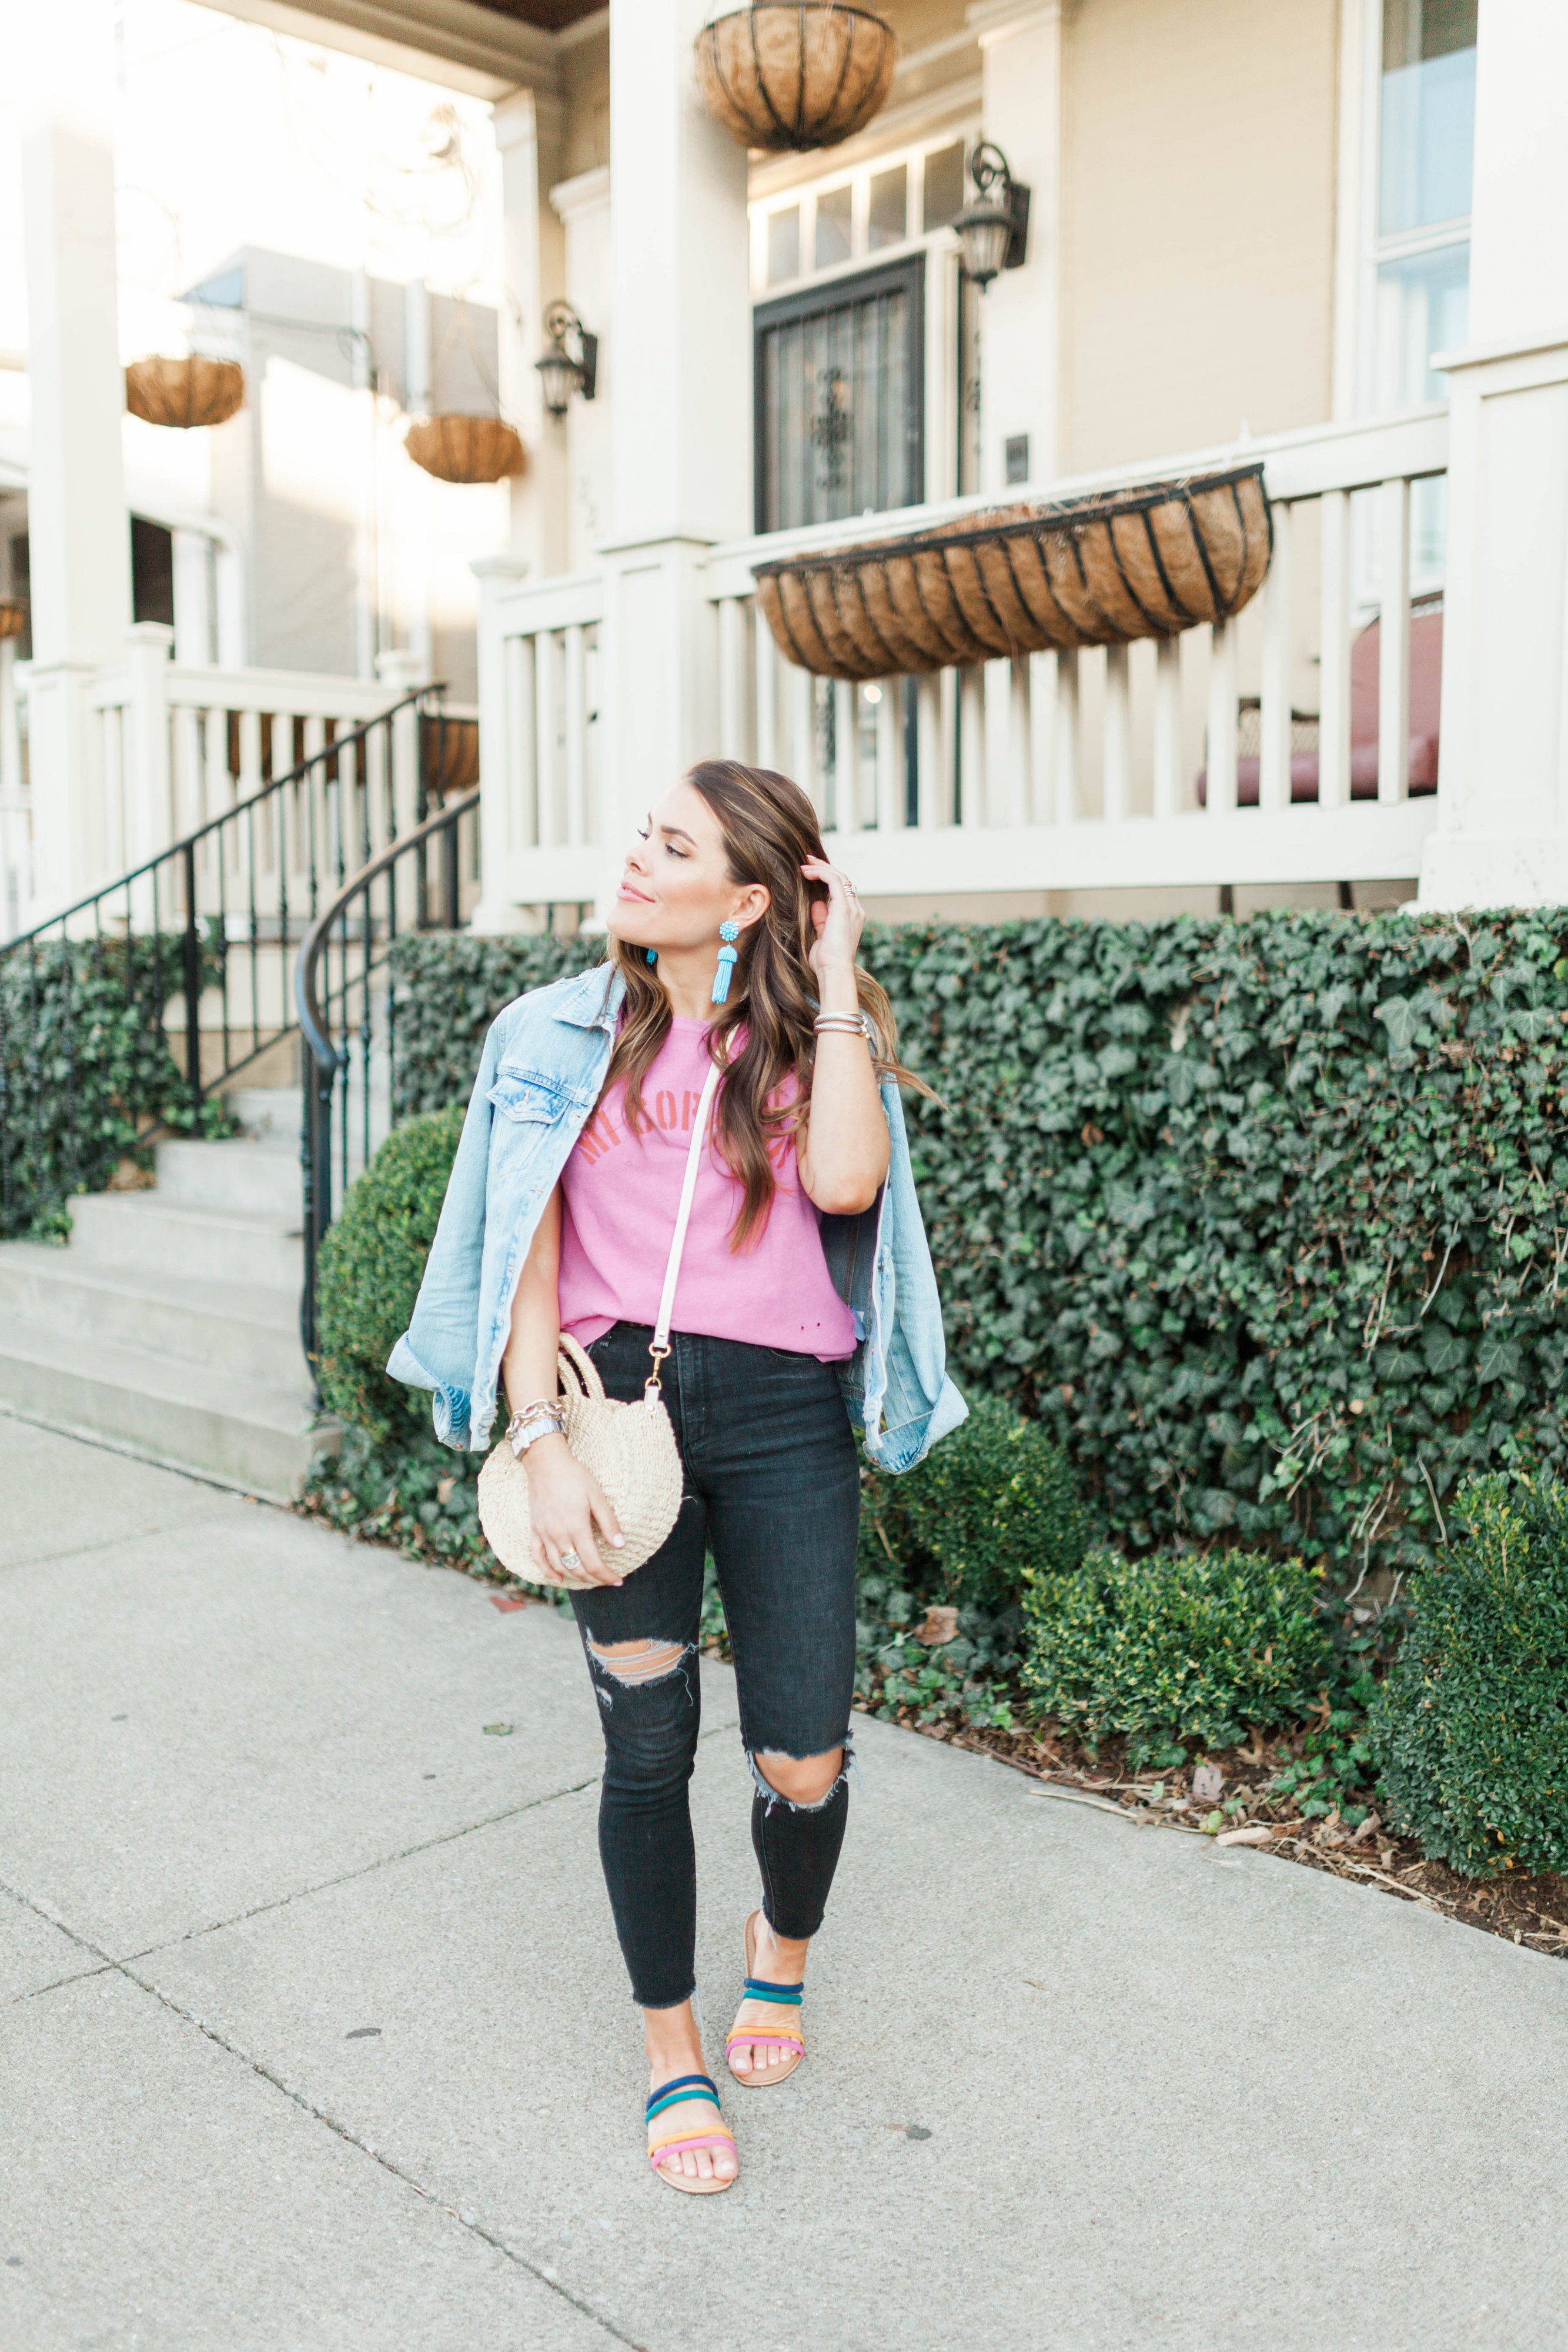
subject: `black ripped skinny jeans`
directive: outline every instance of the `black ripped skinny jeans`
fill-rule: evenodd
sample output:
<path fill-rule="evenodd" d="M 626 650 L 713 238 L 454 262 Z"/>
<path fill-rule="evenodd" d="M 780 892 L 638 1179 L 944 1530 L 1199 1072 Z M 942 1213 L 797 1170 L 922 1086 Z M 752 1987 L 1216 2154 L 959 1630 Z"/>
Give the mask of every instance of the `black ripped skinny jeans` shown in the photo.
<path fill-rule="evenodd" d="M 700 1335 L 674 1334 L 662 1380 L 684 1466 L 684 1499 L 671 1537 L 622 1586 L 573 1591 L 607 1745 L 599 1824 L 601 1862 L 635 2002 L 662 2009 L 685 2001 L 695 1990 L 695 1864 L 687 1796 L 701 1717 L 697 1654 L 706 1552 L 715 1559 L 737 1671 L 741 1738 L 753 1769 L 752 1830 L 767 1918 L 781 1937 L 806 1939 L 819 1929 L 843 1837 L 848 1802 L 844 1772 L 819 1805 L 794 1805 L 769 1790 L 755 1760 L 768 1751 L 800 1759 L 848 1746 L 854 1664 L 855 1558 L 860 1500 L 857 1457 L 834 1367 L 810 1357 Z M 619 1322 L 589 1349 L 611 1397 L 639 1398 L 649 1370 L 650 1328 Z M 640 1639 L 681 1648 L 674 1670 L 646 1680 L 622 1679 L 593 1649 Z"/>

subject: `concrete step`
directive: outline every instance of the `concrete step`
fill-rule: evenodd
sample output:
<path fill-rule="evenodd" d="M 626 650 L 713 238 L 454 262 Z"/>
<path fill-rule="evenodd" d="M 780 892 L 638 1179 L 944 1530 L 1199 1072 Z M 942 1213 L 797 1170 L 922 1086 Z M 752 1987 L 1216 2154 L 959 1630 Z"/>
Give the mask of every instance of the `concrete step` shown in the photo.
<path fill-rule="evenodd" d="M 105 1339 L 195 1364 L 213 1366 L 308 1398 L 309 1385 L 299 1337 L 298 1285 L 283 1289 L 122 1270 L 83 1256 L 79 1250 L 24 1243 L 0 1244 L 0 1333 L 20 1321 L 86 1341 Z"/>
<path fill-rule="evenodd" d="M 238 1087 L 228 1089 L 223 1098 L 230 1114 L 239 1125 L 245 1139 L 298 1155 L 302 1127 L 302 1090 L 298 1087 Z"/>
<path fill-rule="evenodd" d="M 302 1220 L 298 1199 L 289 1218 L 232 1210 L 220 1212 L 170 1201 L 153 1191 L 80 1196 L 70 1202 L 73 1230 L 70 1251 L 124 1275 L 155 1274 L 296 1292 L 303 1277 Z"/>
<path fill-rule="evenodd" d="M 218 1212 L 235 1211 L 298 1222 L 301 1214 L 301 1171 L 297 1155 L 279 1149 L 276 1142 L 236 1139 L 220 1141 L 177 1139 L 162 1142 L 155 1147 L 157 1191 L 161 1200 Z"/>
<path fill-rule="evenodd" d="M 105 1339 L 85 1347 L 79 1335 L 7 1316 L 0 1328 L 0 1396 L 31 1418 L 81 1434 L 118 1442 L 144 1458 L 195 1473 L 275 1500 L 290 1500 L 319 1454 L 334 1447 L 338 1433 L 330 1424 L 315 1431 L 298 1394 L 272 1384 Z"/>

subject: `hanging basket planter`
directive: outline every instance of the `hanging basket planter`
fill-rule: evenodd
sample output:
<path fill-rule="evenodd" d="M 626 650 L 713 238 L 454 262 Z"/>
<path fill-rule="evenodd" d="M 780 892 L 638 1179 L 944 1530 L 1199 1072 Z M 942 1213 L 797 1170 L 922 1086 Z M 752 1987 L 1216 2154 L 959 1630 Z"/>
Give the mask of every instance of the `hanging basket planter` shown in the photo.
<path fill-rule="evenodd" d="M 517 431 L 498 418 L 460 415 L 443 415 L 415 420 L 410 426 L 403 445 L 410 457 L 430 475 L 452 483 L 492 483 L 523 473 L 527 462 L 524 448 Z"/>
<path fill-rule="evenodd" d="M 220 425 L 232 416 L 245 404 L 244 368 L 236 362 L 193 353 L 184 358 L 156 354 L 131 363 L 125 370 L 127 408 L 135 415 L 155 425 L 183 429 Z"/>
<path fill-rule="evenodd" d="M 840 5 L 840 0 L 758 0 L 758 4 L 718 16 L 696 37 L 695 62 L 698 90 L 709 113 L 744 146 L 767 150 L 804 152 L 838 144 L 856 133 L 882 109 L 891 89 L 898 47 L 892 26 L 865 8 Z"/>
<path fill-rule="evenodd" d="M 18 598 L 0 597 L 0 641 L 20 637 L 26 630 L 28 612 L 27 601 Z"/>
<path fill-rule="evenodd" d="M 859 681 L 1047 650 L 1128 643 L 1229 618 L 1254 596 L 1267 572 L 1272 545 L 1271 518 L 1260 463 L 1228 472 L 1040 507 L 1008 506 L 907 538 L 764 562 L 756 568 L 758 602 L 785 657 L 816 675 Z"/>

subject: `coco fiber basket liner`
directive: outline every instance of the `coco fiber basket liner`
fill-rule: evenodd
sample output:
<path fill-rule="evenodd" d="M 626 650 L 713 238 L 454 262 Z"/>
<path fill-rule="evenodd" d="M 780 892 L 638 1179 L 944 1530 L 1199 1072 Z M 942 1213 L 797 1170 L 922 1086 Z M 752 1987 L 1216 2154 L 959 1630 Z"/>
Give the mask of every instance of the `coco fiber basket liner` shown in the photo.
<path fill-rule="evenodd" d="M 818 675 L 847 680 L 870 679 L 1058 648 L 1124 644 L 1231 617 L 1251 600 L 1267 572 L 1272 544 L 1271 517 L 1260 462 L 1241 468 L 1046 506 L 1009 506 L 915 536 L 764 562 L 756 568 L 758 600 L 779 648 L 790 661 Z"/>

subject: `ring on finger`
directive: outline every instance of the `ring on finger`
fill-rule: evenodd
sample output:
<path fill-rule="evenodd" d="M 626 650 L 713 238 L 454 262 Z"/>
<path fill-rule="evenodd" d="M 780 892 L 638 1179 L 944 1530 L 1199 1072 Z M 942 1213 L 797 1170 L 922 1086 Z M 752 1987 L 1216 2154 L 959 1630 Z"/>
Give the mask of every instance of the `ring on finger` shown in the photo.
<path fill-rule="evenodd" d="M 574 1549 L 566 1549 L 559 1553 L 559 1564 L 562 1569 L 571 1572 L 580 1571 L 583 1563 L 580 1555 Z"/>

